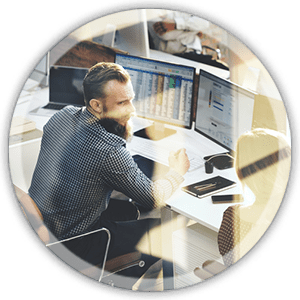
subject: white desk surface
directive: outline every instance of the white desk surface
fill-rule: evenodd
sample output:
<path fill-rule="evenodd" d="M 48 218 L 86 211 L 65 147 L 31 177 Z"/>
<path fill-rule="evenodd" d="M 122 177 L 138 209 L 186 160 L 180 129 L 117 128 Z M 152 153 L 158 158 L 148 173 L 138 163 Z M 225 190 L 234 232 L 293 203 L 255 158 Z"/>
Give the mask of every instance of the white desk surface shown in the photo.
<path fill-rule="evenodd" d="M 13 115 L 16 116 L 20 115 L 25 117 L 35 122 L 36 122 L 36 128 L 40 130 L 43 130 L 43 126 L 45 125 L 49 118 L 49 117 L 39 115 L 35 114 L 31 114 L 31 111 L 41 106 L 43 106 L 47 104 L 49 100 L 49 88 L 44 88 L 30 93 L 29 95 L 25 96 L 19 98 L 15 108 L 14 113 Z"/>
<path fill-rule="evenodd" d="M 201 224 L 217 232 L 220 227 L 224 211 L 232 204 L 213 204 L 210 196 L 201 199 L 188 194 L 180 189 L 165 203 L 172 208 L 172 210 Z M 226 152 L 226 149 L 216 144 L 192 129 L 190 130 L 169 126 L 177 130 L 177 133 L 160 141 L 146 141 L 150 143 L 155 143 L 159 146 L 175 151 L 181 148 L 185 148 L 189 151 L 196 153 L 202 157 L 212 154 Z M 237 183 L 236 187 L 219 192 L 219 194 L 235 194 L 242 193 L 242 189 L 235 172 L 234 168 L 223 170 L 217 170 L 215 167 L 212 174 L 205 174 L 204 164 L 202 167 L 193 171 L 189 172 L 184 176 L 185 180 L 182 184 L 181 187 L 220 175 Z M 137 137 L 134 137 L 131 143 L 128 144 L 128 148 L 134 155 L 134 144 L 141 142 L 145 143 L 145 140 Z M 150 121 L 138 119 L 135 123 L 135 129 L 138 129 Z M 247 205 L 251 203 L 244 202 L 243 204 Z"/>
<path fill-rule="evenodd" d="M 223 213 L 230 204 L 212 204 L 211 196 L 199 199 L 184 192 L 179 189 L 166 203 L 174 211 L 196 221 L 205 226 L 213 230 L 217 231 L 221 224 Z M 193 130 L 169 126 L 177 130 L 176 134 L 160 141 L 148 141 L 175 151 L 183 147 L 203 157 L 211 154 L 225 152 L 226 150 Z M 14 115 L 22 115 L 36 122 L 36 128 L 43 130 L 44 124 L 48 121 L 49 117 L 41 116 L 29 113 L 34 109 L 48 102 L 48 88 L 44 88 L 36 92 L 26 100 L 19 101 L 15 109 Z M 219 175 L 232 180 L 238 183 L 237 177 L 233 168 L 221 171 L 214 168 L 213 174 L 206 174 L 203 166 L 196 170 L 188 173 L 184 176 L 186 180 L 181 184 L 184 186 L 190 184 Z M 145 119 L 134 118 L 134 131 L 146 126 L 152 122 Z M 235 194 L 243 192 L 239 183 L 237 187 L 226 190 L 220 193 L 224 194 L 228 193 Z M 131 143 L 128 144 L 128 148 L 134 155 L 134 144 L 142 138 L 134 137 Z"/>

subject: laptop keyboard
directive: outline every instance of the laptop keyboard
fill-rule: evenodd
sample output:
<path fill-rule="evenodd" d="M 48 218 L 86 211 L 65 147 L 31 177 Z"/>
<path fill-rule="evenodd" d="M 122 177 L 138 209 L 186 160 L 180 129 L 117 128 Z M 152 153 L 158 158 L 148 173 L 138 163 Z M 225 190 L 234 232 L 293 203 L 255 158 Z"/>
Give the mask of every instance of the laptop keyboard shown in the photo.
<path fill-rule="evenodd" d="M 47 105 L 42 108 L 47 109 L 49 109 L 60 110 L 66 106 L 65 104 L 64 104 L 48 103 Z"/>

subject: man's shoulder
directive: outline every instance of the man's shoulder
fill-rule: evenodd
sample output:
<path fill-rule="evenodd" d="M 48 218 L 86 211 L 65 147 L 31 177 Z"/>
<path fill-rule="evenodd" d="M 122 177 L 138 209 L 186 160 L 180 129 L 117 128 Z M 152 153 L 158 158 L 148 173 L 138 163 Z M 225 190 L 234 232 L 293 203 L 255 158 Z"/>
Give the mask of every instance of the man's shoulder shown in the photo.
<path fill-rule="evenodd" d="M 60 110 L 58 114 L 63 115 L 76 115 L 80 113 L 81 113 L 84 108 L 85 107 L 78 107 L 70 105 L 66 106 L 64 108 Z"/>
<path fill-rule="evenodd" d="M 49 120 L 50 122 L 52 121 L 56 121 L 61 120 L 65 118 L 71 118 L 80 113 L 81 108 L 80 107 L 70 106 L 65 106 L 65 107 L 61 109 L 52 116 Z"/>
<path fill-rule="evenodd" d="M 94 145 L 94 146 L 98 145 L 103 147 L 104 143 L 107 147 L 114 149 L 126 145 L 126 142 L 121 138 L 116 135 L 109 132 L 98 122 L 97 118 L 90 113 L 89 114 L 88 110 L 84 107 L 67 106 L 58 112 L 49 120 L 52 125 L 51 127 L 62 127 L 69 132 L 82 137 L 83 139 L 88 140 L 91 146 Z"/>

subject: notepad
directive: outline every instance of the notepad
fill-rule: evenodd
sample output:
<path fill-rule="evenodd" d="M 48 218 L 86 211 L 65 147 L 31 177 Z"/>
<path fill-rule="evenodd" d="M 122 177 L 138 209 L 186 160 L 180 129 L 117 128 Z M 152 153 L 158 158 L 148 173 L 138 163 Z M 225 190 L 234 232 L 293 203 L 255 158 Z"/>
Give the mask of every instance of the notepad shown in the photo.
<path fill-rule="evenodd" d="M 227 179 L 220 176 L 217 176 L 212 178 L 202 181 L 183 187 L 182 190 L 196 197 L 201 198 L 206 197 L 212 194 L 222 191 L 226 189 L 232 188 L 236 186 L 236 182 Z"/>
<path fill-rule="evenodd" d="M 35 129 L 36 127 L 36 123 L 33 121 L 29 120 L 26 118 L 22 116 L 17 116 L 13 117 L 10 130 L 10 136 L 16 135 L 17 134 L 21 134 Z"/>

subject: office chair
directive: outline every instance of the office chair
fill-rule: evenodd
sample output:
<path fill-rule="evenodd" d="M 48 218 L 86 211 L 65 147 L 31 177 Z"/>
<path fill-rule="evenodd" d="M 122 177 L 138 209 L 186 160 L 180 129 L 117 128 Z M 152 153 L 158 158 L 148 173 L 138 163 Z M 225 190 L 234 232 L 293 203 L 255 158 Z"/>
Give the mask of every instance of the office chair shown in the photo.
<path fill-rule="evenodd" d="M 78 262 L 78 266 L 83 267 L 79 271 L 83 274 L 94 279 L 99 276 L 98 281 L 101 282 L 101 281 L 113 286 L 114 283 L 110 276 L 129 268 L 137 266 L 138 267 L 142 267 L 146 264 L 141 258 L 141 254 L 137 252 L 130 253 L 111 259 L 107 261 L 107 257 L 110 241 L 110 233 L 108 229 L 103 227 L 103 228 L 84 234 L 79 235 L 71 238 L 58 241 L 48 229 L 43 222 L 43 216 L 35 203 L 31 197 L 21 189 L 14 185 L 17 198 L 21 206 L 22 211 L 34 230 L 47 247 L 48 247 L 65 262 L 70 265 L 76 261 Z M 73 254 L 63 246 L 63 243 L 67 241 L 83 237 L 87 235 L 98 233 L 99 232 L 104 232 L 107 236 L 107 241 L 103 261 L 101 266 L 91 266 L 86 263 L 81 261 Z M 99 268 L 100 270 L 100 276 L 99 273 Z"/>
<path fill-rule="evenodd" d="M 202 54 L 207 55 L 207 50 L 208 50 L 212 51 L 216 53 L 217 60 L 220 60 L 222 58 L 220 49 L 216 48 L 218 49 L 215 49 L 209 46 L 203 45 L 202 46 L 202 50 L 203 48 Z"/>

